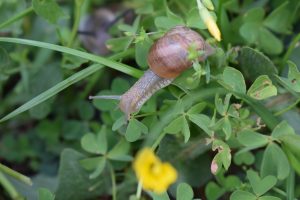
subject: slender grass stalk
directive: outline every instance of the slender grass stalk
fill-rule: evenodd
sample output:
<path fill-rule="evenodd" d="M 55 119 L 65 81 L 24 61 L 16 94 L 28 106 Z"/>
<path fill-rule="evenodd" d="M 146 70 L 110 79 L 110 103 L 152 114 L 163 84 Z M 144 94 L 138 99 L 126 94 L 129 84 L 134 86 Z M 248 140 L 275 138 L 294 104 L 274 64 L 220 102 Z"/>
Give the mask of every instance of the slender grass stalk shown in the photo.
<path fill-rule="evenodd" d="M 283 70 L 286 63 L 290 57 L 290 56 L 297 44 L 300 40 L 300 33 L 298 33 L 292 41 L 290 45 L 289 46 L 288 50 L 286 52 L 283 57 L 281 66 L 280 67 L 280 71 L 282 71 Z"/>
<path fill-rule="evenodd" d="M 274 116 L 279 116 L 285 113 L 286 112 L 287 112 L 292 109 L 296 106 L 297 106 L 298 103 L 300 103 L 300 99 L 298 99 L 298 100 L 291 104 L 287 107 L 275 113 Z"/>
<path fill-rule="evenodd" d="M 138 183 L 136 195 L 137 199 L 140 199 L 141 198 L 142 190 L 142 182 L 140 179 Z"/>
<path fill-rule="evenodd" d="M 112 198 L 113 200 L 117 200 L 117 195 L 116 180 L 115 174 L 113 168 L 113 167 L 110 163 L 109 166 L 110 172 L 112 184 Z"/>
<path fill-rule="evenodd" d="M 32 185 L 31 179 L 30 178 L 23 175 L 5 166 L 0 163 L 0 171 L 1 171 L 15 178 L 16 179 L 29 185 Z"/>
<path fill-rule="evenodd" d="M 15 38 L 5 37 L 0 37 L 0 42 L 3 42 L 20 44 L 39 47 L 56 51 L 69 54 L 75 56 L 85 59 L 90 60 L 97 63 L 102 64 L 106 66 L 134 77 L 138 78 L 142 75 L 142 71 L 132 67 L 119 62 L 115 61 L 111 58 L 107 58 L 98 56 L 88 53 L 74 49 L 58 45 L 42 42 L 31 40 Z"/>
<path fill-rule="evenodd" d="M 73 44 L 76 37 L 80 21 L 81 13 L 81 9 L 83 2 L 82 0 L 75 0 L 75 12 L 74 21 L 72 29 L 70 38 L 67 45 L 68 47 L 72 47 L 72 43 Z"/>
<path fill-rule="evenodd" d="M 6 21 L 0 24 L 0 29 L 2 29 L 10 25 L 19 20 L 25 16 L 28 15 L 34 11 L 33 7 L 32 6 L 28 8 L 22 12 L 19 13 L 12 17 Z"/>
<path fill-rule="evenodd" d="M 1 119 L 0 118 L 0 123 L 12 118 L 23 112 L 24 112 L 37 105 L 43 102 L 57 94 L 62 91 L 68 87 L 89 76 L 94 73 L 103 68 L 103 66 L 98 64 L 94 64 L 76 73 L 59 83 L 42 93 L 35 97 L 18 108 L 7 115 Z M 110 59 L 114 59 L 116 60 L 120 58 L 122 58 L 131 53 L 130 51 L 126 51 L 128 52 L 123 52 L 110 57 Z"/>
<path fill-rule="evenodd" d="M 287 199 L 288 200 L 294 200 L 295 198 L 295 173 L 294 169 L 291 168 L 290 173 L 287 179 L 286 183 Z"/>
<path fill-rule="evenodd" d="M 3 187 L 7 193 L 8 193 L 11 198 L 12 199 L 16 199 L 20 197 L 20 196 L 15 188 L 7 179 L 4 174 L 0 171 L 0 183 Z"/>

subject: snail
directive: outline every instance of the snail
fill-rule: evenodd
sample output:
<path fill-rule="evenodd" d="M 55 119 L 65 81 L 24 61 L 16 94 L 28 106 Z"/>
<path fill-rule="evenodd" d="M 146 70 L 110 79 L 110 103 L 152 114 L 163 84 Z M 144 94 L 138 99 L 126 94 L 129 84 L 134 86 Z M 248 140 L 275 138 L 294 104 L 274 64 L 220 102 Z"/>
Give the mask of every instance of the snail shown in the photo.
<path fill-rule="evenodd" d="M 120 100 L 119 107 L 125 114 L 128 120 L 131 114 L 139 111 L 143 104 L 157 91 L 167 86 L 178 76 L 185 70 L 192 66 L 192 60 L 188 60 L 189 50 L 192 46 L 196 48 L 196 50 L 204 52 L 198 58 L 199 61 L 203 61 L 214 52 L 213 48 L 207 43 L 200 34 L 184 26 L 175 26 L 153 44 L 149 51 L 147 60 L 150 69 L 147 70 L 144 74 L 127 92 L 120 96 L 91 96 L 90 99 L 115 99 Z"/>

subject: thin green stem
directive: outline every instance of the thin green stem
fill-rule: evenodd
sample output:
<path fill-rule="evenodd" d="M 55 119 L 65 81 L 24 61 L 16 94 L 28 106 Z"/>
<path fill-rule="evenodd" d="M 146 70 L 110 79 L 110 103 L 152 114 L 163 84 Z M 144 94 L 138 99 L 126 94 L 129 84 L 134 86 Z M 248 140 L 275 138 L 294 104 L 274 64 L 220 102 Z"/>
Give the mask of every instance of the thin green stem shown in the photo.
<path fill-rule="evenodd" d="M 4 28 L 19 20 L 20 19 L 34 11 L 33 7 L 32 6 L 28 8 L 22 12 L 19 13 L 8 20 L 4 22 L 1 24 L 0 25 L 0 29 Z"/>
<path fill-rule="evenodd" d="M 296 101 L 292 104 L 291 104 L 287 107 L 275 113 L 274 116 L 279 116 L 286 112 L 290 110 L 296 106 L 297 106 L 297 105 L 300 101 L 300 99 L 299 99 Z"/>
<path fill-rule="evenodd" d="M 142 190 L 142 183 L 141 179 L 138 183 L 136 195 L 137 199 L 140 199 L 141 198 Z"/>
<path fill-rule="evenodd" d="M 30 178 L 23 175 L 5 166 L 0 163 L 0 171 L 1 171 L 17 179 L 18 180 L 23 182 L 29 185 L 32 185 L 31 179 Z"/>
<path fill-rule="evenodd" d="M 287 61 L 290 57 L 290 56 L 297 44 L 300 39 L 300 34 L 299 32 L 293 40 L 292 40 L 291 44 L 290 44 L 288 49 L 283 57 L 282 63 L 280 69 L 280 71 L 282 71 Z"/>
<path fill-rule="evenodd" d="M 81 13 L 81 8 L 83 3 L 84 2 L 80 0 L 76 0 L 75 3 L 75 12 L 74 23 L 72 29 L 70 38 L 67 45 L 68 47 L 72 47 L 72 43 L 73 44 L 76 37 L 80 21 Z"/>
<path fill-rule="evenodd" d="M 276 187 L 273 187 L 272 190 L 277 193 L 283 196 L 283 197 L 287 197 L 287 194 L 282 190 Z"/>
<path fill-rule="evenodd" d="M 15 188 L 7 179 L 4 174 L 0 171 L 0 183 L 7 192 L 12 199 L 16 199 L 20 197 L 20 196 Z"/>
<path fill-rule="evenodd" d="M 295 172 L 291 167 L 290 173 L 287 179 L 286 183 L 287 199 L 288 200 L 293 200 L 295 199 L 294 194 L 295 196 Z"/>
<path fill-rule="evenodd" d="M 112 198 L 113 200 L 117 200 L 117 194 L 116 183 L 116 179 L 113 167 L 110 163 L 109 166 L 110 172 L 112 184 Z"/>

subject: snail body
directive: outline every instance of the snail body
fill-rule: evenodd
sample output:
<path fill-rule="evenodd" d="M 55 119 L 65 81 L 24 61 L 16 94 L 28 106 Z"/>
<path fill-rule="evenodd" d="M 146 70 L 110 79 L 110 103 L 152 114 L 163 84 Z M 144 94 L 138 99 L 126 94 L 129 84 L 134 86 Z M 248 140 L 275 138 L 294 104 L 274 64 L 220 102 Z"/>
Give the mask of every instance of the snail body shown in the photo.
<path fill-rule="evenodd" d="M 176 26 L 168 31 L 166 34 L 155 42 L 150 49 L 147 60 L 150 69 L 145 72 L 144 74 L 128 91 L 118 98 L 120 101 L 119 106 L 129 120 L 131 113 L 137 112 L 148 99 L 157 91 L 167 86 L 179 75 L 185 70 L 192 66 L 192 60 L 188 59 L 189 52 L 189 48 L 193 47 L 198 51 L 203 51 L 204 53 L 197 58 L 201 62 L 214 52 L 213 48 L 196 32 L 185 26 Z M 103 98 L 109 98 L 107 95 Z M 100 99 L 101 97 L 95 97 Z"/>

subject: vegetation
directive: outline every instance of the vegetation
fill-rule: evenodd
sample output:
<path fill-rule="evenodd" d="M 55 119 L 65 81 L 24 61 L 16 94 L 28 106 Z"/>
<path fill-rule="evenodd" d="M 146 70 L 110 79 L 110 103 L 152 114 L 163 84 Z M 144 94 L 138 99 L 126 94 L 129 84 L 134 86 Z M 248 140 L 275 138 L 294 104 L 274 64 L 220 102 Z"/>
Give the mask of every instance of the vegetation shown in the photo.
<path fill-rule="evenodd" d="M 148 199 L 161 200 L 176 199 L 181 200 L 204 199 L 259 200 L 300 199 L 300 115 L 299 111 L 300 93 L 300 1 L 296 0 L 142 0 L 111 1 L 105 0 L 31 0 L 0 0 L 0 199 L 61 200 L 115 199 Z M 158 91 L 142 107 L 138 113 L 134 113 L 128 121 L 118 107 L 118 100 L 97 99 L 89 100 L 89 95 L 121 95 L 129 89 L 148 67 L 147 54 L 152 44 L 166 32 L 175 25 L 185 25 L 200 33 L 216 52 L 203 62 L 195 62 L 195 58 L 203 53 L 191 49 L 189 57 L 194 60 L 193 67 L 185 71 L 167 87 Z M 95 30 L 83 30 L 84 16 L 100 8 L 113 9 L 114 18 L 101 27 L 93 26 Z M 90 43 L 98 49 L 108 47 L 110 55 L 99 55 L 84 44 L 84 37 L 98 38 L 101 34 L 110 39 Z M 107 20 L 109 15 L 96 20 Z"/>

